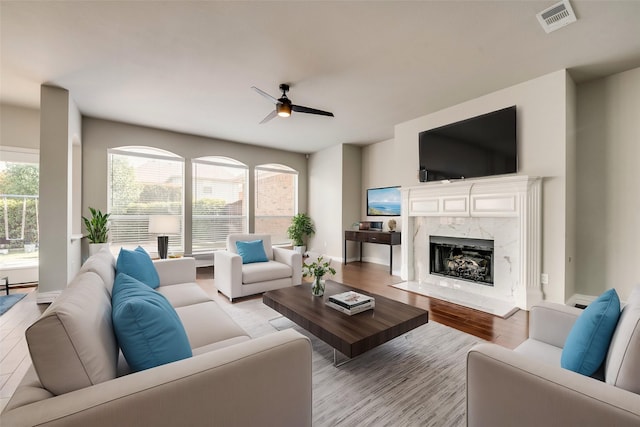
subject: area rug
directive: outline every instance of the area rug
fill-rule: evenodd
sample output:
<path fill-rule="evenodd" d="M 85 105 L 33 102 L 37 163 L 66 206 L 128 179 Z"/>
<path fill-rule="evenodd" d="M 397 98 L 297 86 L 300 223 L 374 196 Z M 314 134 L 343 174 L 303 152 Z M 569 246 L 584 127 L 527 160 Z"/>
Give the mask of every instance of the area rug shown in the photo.
<path fill-rule="evenodd" d="M 18 293 L 20 294 L 16 294 L 4 295 L 0 296 L 0 316 L 6 312 L 14 305 L 27 295 L 23 293 Z"/>
<path fill-rule="evenodd" d="M 374 349 L 337 368 L 333 366 L 333 348 L 264 305 L 259 299 L 222 306 L 253 337 L 261 336 L 286 327 L 292 327 L 310 338 L 313 348 L 313 425 L 317 427 L 324 426 L 465 426 L 465 387 L 466 353 L 479 339 L 446 326 L 431 322 Z"/>

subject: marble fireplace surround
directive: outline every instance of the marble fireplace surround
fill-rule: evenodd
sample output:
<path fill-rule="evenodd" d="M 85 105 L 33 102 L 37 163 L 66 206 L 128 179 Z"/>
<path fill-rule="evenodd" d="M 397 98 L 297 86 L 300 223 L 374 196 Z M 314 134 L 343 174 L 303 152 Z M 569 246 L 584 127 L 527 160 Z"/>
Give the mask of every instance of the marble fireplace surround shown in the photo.
<path fill-rule="evenodd" d="M 541 178 L 514 175 L 463 181 L 426 183 L 419 186 L 402 188 L 402 230 L 403 234 L 401 276 L 405 281 L 396 287 L 447 300 L 504 317 L 518 309 L 528 309 L 543 298 L 540 290 L 541 238 Z M 430 274 L 429 269 L 429 239 L 430 235 L 494 240 L 494 287 Z"/>

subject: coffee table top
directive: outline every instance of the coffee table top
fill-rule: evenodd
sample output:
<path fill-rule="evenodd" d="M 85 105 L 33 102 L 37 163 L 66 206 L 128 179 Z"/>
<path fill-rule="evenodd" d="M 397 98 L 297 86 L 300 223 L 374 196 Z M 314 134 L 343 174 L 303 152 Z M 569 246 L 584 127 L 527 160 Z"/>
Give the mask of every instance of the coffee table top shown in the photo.
<path fill-rule="evenodd" d="M 428 322 L 428 312 L 424 310 L 377 295 L 349 287 L 336 281 L 327 280 L 324 297 L 316 297 L 311 294 L 311 284 L 306 284 L 269 291 L 263 294 L 263 303 L 277 311 L 348 357 L 354 357 Z M 324 304 L 329 296 L 350 290 L 372 296 L 375 300 L 375 308 L 350 316 Z"/>

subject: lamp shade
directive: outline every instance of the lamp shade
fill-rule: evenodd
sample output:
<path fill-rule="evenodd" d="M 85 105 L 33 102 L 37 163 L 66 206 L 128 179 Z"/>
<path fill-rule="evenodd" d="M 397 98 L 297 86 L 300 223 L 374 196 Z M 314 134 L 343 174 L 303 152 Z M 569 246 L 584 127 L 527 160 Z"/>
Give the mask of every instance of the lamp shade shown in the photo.
<path fill-rule="evenodd" d="M 148 229 L 149 233 L 156 234 L 166 235 L 175 234 L 179 234 L 180 230 L 180 216 L 170 215 L 150 215 L 149 218 L 149 222 Z"/>

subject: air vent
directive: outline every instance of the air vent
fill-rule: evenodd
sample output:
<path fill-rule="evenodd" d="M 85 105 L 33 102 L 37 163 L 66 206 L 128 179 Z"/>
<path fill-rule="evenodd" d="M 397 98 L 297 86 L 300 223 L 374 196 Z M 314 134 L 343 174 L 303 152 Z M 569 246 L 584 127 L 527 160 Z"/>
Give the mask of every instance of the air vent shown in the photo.
<path fill-rule="evenodd" d="M 539 13 L 536 15 L 541 25 L 547 34 L 576 21 L 576 16 L 568 0 L 564 0 Z"/>

